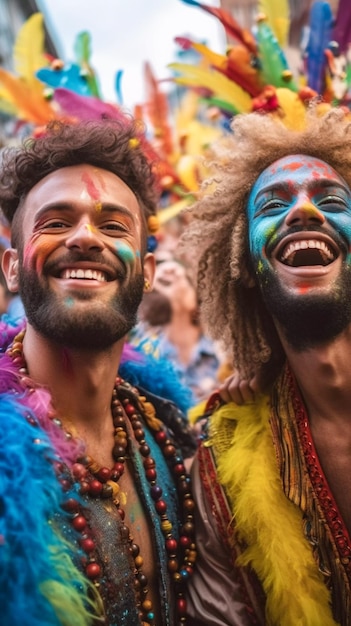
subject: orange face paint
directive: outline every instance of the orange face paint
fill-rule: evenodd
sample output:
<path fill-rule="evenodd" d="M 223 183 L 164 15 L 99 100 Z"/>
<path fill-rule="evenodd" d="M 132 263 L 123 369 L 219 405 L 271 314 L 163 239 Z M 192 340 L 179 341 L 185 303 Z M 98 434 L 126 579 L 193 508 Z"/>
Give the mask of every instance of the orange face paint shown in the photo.
<path fill-rule="evenodd" d="M 42 235 L 42 232 L 38 232 L 33 235 L 28 242 L 25 247 L 23 253 L 23 265 L 25 269 L 34 269 L 38 274 L 41 273 L 45 260 L 55 248 L 56 243 L 52 241 L 43 240 L 37 243 L 37 239 Z"/>

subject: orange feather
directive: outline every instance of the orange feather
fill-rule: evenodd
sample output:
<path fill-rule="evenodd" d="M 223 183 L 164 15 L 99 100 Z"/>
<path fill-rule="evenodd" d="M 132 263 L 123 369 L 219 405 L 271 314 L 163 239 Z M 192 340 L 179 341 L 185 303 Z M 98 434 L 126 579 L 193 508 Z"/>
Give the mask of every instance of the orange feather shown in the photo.
<path fill-rule="evenodd" d="M 16 77 L 2 68 L 0 68 L 0 82 L 7 91 L 11 103 L 17 107 L 20 118 L 36 124 L 45 124 L 51 119 L 57 117 L 54 110 L 50 104 L 43 96 L 42 91 L 37 91 L 32 84 L 30 86 L 20 79 Z"/>
<path fill-rule="evenodd" d="M 172 132 L 168 120 L 169 111 L 167 97 L 159 88 L 158 82 L 153 73 L 150 64 L 146 62 L 144 66 L 144 71 L 146 91 L 146 99 L 145 108 L 146 114 L 153 127 L 158 146 L 162 157 L 169 157 L 173 152 L 173 145 Z"/>

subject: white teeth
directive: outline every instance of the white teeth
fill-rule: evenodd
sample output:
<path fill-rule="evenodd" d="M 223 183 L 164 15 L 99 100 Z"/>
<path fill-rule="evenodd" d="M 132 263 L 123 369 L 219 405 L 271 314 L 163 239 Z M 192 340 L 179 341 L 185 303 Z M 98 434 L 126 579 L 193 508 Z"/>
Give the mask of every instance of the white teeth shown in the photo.
<path fill-rule="evenodd" d="M 327 259 L 331 261 L 334 260 L 335 256 L 333 252 L 324 241 L 314 240 L 301 240 L 299 241 L 294 241 L 288 244 L 282 256 L 281 261 L 287 261 L 288 257 L 292 255 L 297 251 L 303 249 L 319 249 L 323 252 Z"/>
<path fill-rule="evenodd" d="M 62 279 L 80 279 L 95 280 L 99 282 L 105 282 L 107 277 L 101 272 L 96 270 L 86 269 L 65 269 L 62 273 Z"/>

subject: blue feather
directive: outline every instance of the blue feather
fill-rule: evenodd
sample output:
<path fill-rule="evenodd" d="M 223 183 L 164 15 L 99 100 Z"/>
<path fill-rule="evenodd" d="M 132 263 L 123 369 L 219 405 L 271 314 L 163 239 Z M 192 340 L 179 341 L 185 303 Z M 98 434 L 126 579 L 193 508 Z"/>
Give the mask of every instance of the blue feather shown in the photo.
<path fill-rule="evenodd" d="M 137 386 L 143 387 L 152 393 L 174 402 L 185 415 L 194 402 L 191 390 L 180 381 L 179 375 L 173 363 L 163 358 L 157 358 L 151 354 L 147 354 L 143 349 L 142 341 L 138 346 L 131 347 L 135 353 L 135 357 L 130 357 L 130 351 L 127 360 L 122 359 L 119 369 L 119 374 L 131 384 Z"/>
<path fill-rule="evenodd" d="M 324 80 L 326 64 L 326 60 L 325 51 L 330 43 L 333 24 L 333 15 L 329 3 L 324 1 L 317 1 L 312 6 L 310 12 L 309 29 L 310 27 L 309 37 L 306 48 L 306 52 L 307 78 L 308 86 L 314 90 L 319 94 L 323 95 L 324 85 Z"/>
<path fill-rule="evenodd" d="M 65 65 L 63 69 L 57 70 L 49 68 L 42 68 L 36 72 L 36 77 L 44 83 L 53 88 L 63 87 L 83 96 L 93 95 L 90 88 L 89 83 L 85 76 L 83 75 L 80 67 L 75 64 L 68 64 L 70 65 Z"/>
<path fill-rule="evenodd" d="M 122 90 L 121 87 L 122 80 L 123 74 L 123 70 L 119 70 L 116 72 L 115 83 L 115 89 L 117 96 L 117 103 L 121 105 L 123 104 Z"/>
<path fill-rule="evenodd" d="M 65 516 L 61 507 L 63 492 L 55 474 L 52 462 L 54 455 L 47 436 L 39 427 L 28 422 L 26 416 L 31 415 L 28 409 L 21 406 L 8 394 L 1 394 L 0 399 L 0 590 L 1 624 L 5 626 L 58 626 L 62 624 L 86 625 L 92 621 L 83 608 L 84 618 L 77 620 L 66 605 L 66 617 L 61 621 L 55 605 L 50 600 L 49 587 L 67 598 L 71 597 L 71 592 L 81 598 L 81 605 L 74 604 L 77 609 L 84 607 L 87 590 L 80 573 L 73 567 L 71 549 L 68 543 L 55 533 L 54 524 L 47 523 L 56 515 Z M 64 576 L 73 576 L 68 582 Z M 61 593 L 64 588 L 66 595 Z"/>

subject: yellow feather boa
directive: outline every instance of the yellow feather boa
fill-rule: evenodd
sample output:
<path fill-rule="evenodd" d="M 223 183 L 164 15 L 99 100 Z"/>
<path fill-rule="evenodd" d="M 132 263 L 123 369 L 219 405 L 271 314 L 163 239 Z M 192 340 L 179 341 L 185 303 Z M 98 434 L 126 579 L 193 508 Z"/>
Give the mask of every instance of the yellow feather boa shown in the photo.
<path fill-rule="evenodd" d="M 219 478 L 229 497 L 239 537 L 248 546 L 238 560 L 239 565 L 251 565 L 260 580 L 266 595 L 266 626 L 337 626 L 331 614 L 331 599 L 313 556 L 310 545 L 303 535 L 302 524 L 302 513 L 284 494 L 278 473 L 276 459 L 269 422 L 270 414 L 268 397 L 262 396 L 257 403 L 239 407 L 233 403 L 222 406 L 213 416 L 211 441 L 215 444 Z M 220 437 L 223 430 L 229 432 L 227 419 L 238 422 L 229 448 Z"/>

